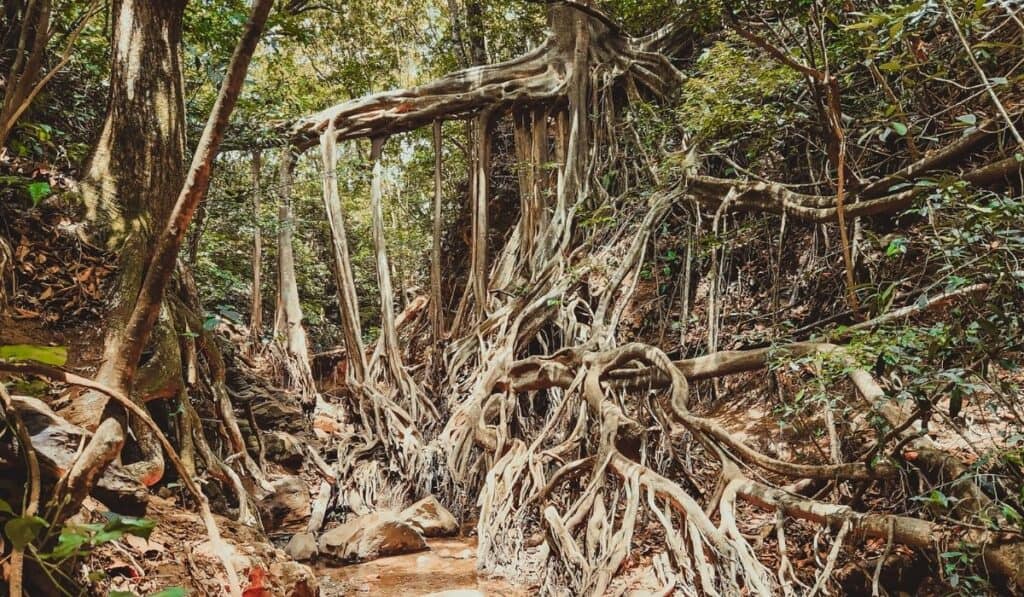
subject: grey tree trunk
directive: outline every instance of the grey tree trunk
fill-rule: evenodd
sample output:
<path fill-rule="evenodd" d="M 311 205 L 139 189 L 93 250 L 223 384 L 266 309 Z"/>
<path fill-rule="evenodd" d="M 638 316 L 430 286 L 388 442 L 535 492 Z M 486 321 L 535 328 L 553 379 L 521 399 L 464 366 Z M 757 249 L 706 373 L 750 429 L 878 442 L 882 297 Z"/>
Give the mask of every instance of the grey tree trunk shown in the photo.
<path fill-rule="evenodd" d="M 103 129 L 81 183 L 86 216 L 107 246 L 118 251 L 120 271 L 110 309 L 103 361 L 95 378 L 102 383 L 116 386 L 118 354 L 125 341 L 125 326 L 142 284 L 145 264 L 150 258 L 155 234 L 163 227 L 185 178 L 186 125 L 180 52 L 184 0 L 172 0 L 154 3 L 143 0 L 115 0 L 112 7 L 112 62 L 107 114 Z M 71 422 L 94 430 L 102 419 L 107 397 L 98 393 L 87 393 L 74 402 L 63 414 Z M 140 437 L 140 446 L 155 469 L 146 475 L 159 478 L 163 465 L 159 447 Z M 163 359 L 155 358 L 138 372 L 140 377 L 162 377 Z"/>
<path fill-rule="evenodd" d="M 287 355 L 290 383 L 293 387 L 300 390 L 304 399 L 312 399 L 315 393 L 315 387 L 310 369 L 307 338 L 302 321 L 303 317 L 298 289 L 293 248 L 293 241 L 295 222 L 291 200 L 292 181 L 294 165 L 294 156 L 289 146 L 282 151 L 280 170 L 280 193 L 278 211 L 279 226 L 278 239 L 278 277 L 279 313 L 278 325 L 285 338 L 285 347 Z"/>
<path fill-rule="evenodd" d="M 261 154 L 257 149 L 252 155 L 253 210 L 254 228 L 252 259 L 253 277 L 251 295 L 250 324 L 250 333 L 253 345 L 258 347 L 263 324 L 262 311 L 262 234 L 260 223 L 261 190 L 260 185 L 261 163 Z"/>

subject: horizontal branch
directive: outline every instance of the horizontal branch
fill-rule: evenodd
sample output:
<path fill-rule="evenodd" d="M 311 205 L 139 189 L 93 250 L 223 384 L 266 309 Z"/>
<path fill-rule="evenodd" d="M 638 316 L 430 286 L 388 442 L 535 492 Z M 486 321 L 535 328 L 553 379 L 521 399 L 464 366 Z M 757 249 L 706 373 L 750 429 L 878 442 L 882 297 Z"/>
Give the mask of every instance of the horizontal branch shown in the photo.
<path fill-rule="evenodd" d="M 888 539 L 891 530 L 893 542 L 916 548 L 929 550 L 954 545 L 959 539 L 979 547 L 983 558 L 988 568 L 1009 579 L 1019 586 L 1024 586 L 1024 542 L 997 532 L 967 529 L 950 525 L 944 525 L 912 517 L 858 512 L 847 506 L 831 504 L 803 498 L 749 479 L 733 480 L 738 495 L 747 502 L 769 509 L 780 509 L 786 514 L 792 517 L 837 527 L 846 522 L 853 524 L 853 531 L 863 537 Z"/>
<path fill-rule="evenodd" d="M 338 139 L 365 138 L 395 134 L 428 125 L 437 119 L 464 118 L 491 106 L 549 101 L 563 94 L 567 79 L 568 59 L 550 38 L 545 44 L 519 58 L 493 65 L 477 66 L 455 72 L 418 87 L 387 91 L 341 103 L 299 120 L 290 127 L 291 143 L 301 150 L 315 145 L 331 121 Z"/>
<path fill-rule="evenodd" d="M 464 119 L 485 111 L 540 104 L 551 106 L 567 100 L 567 91 L 573 80 L 576 46 L 574 22 L 583 17 L 589 27 L 587 50 L 591 56 L 590 64 L 606 73 L 611 69 L 613 79 L 630 73 L 645 87 L 660 95 L 672 92 L 683 77 L 664 54 L 681 48 L 678 38 L 690 29 L 684 24 L 673 24 L 650 36 L 635 38 L 626 35 L 602 13 L 581 3 L 558 1 L 552 9 L 552 31 L 544 43 L 535 49 L 511 60 L 493 65 L 475 66 L 454 72 L 417 87 L 388 91 L 346 101 L 301 119 L 286 127 L 290 144 L 301 151 L 315 145 L 332 122 L 338 140 L 387 136 L 431 125 L 435 120 Z"/>
<path fill-rule="evenodd" d="M 791 190 L 781 183 L 730 179 L 701 175 L 691 175 L 686 180 L 686 187 L 676 192 L 681 196 L 688 194 L 703 203 L 718 207 L 731 190 L 735 195 L 728 205 L 729 210 L 782 214 L 813 223 L 837 222 L 839 215 L 836 196 L 799 193 Z M 869 216 L 894 213 L 907 208 L 923 193 L 930 191 L 931 187 L 916 186 L 900 191 L 878 196 L 895 185 L 912 183 L 892 176 L 870 185 L 862 192 L 844 201 L 844 213 L 846 217 Z M 976 168 L 964 174 L 959 178 L 978 186 L 995 185 L 1014 175 L 1020 175 L 1024 164 L 1013 155 Z M 956 145 L 941 156 L 926 158 L 905 169 L 909 176 L 919 177 L 938 167 L 952 157 L 963 155 L 970 147 Z"/>

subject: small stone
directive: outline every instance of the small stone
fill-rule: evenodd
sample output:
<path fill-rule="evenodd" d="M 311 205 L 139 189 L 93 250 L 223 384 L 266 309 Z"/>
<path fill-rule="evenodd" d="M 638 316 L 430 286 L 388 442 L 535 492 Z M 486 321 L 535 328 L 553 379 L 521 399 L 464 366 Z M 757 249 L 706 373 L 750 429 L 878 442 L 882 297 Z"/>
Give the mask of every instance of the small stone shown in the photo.
<path fill-rule="evenodd" d="M 307 561 L 312 559 L 316 556 L 317 552 L 316 538 L 312 533 L 305 532 L 293 534 L 285 548 L 285 553 L 294 560 L 299 561 Z"/>
<path fill-rule="evenodd" d="M 459 552 L 456 556 L 456 558 L 461 559 L 470 559 L 475 556 L 475 552 L 472 550 L 467 548 Z"/>
<path fill-rule="evenodd" d="M 285 476 L 273 482 L 273 493 L 262 500 L 259 505 L 259 509 L 264 526 L 267 531 L 297 531 L 304 527 L 309 518 L 311 511 L 311 501 L 308 489 L 304 481 L 296 476 Z"/>
<path fill-rule="evenodd" d="M 363 561 L 385 556 L 416 552 L 427 549 L 424 539 L 416 529 L 387 512 L 377 512 L 358 517 L 328 531 L 320 537 L 318 545 L 320 556 L 340 561 Z"/>
<path fill-rule="evenodd" d="M 305 565 L 295 562 L 283 561 L 270 564 L 270 573 L 276 583 L 282 590 L 274 595 L 284 595 L 284 597 L 315 597 L 320 594 L 317 581 L 312 569 Z"/>
<path fill-rule="evenodd" d="M 272 461 L 290 468 L 300 468 L 305 458 L 302 442 L 290 433 L 279 431 L 269 431 L 261 434 L 264 445 L 266 457 Z"/>
<path fill-rule="evenodd" d="M 399 518 L 415 528 L 425 537 L 432 537 L 449 536 L 457 534 L 459 530 L 458 523 L 452 514 L 432 496 L 428 496 L 402 511 Z"/>

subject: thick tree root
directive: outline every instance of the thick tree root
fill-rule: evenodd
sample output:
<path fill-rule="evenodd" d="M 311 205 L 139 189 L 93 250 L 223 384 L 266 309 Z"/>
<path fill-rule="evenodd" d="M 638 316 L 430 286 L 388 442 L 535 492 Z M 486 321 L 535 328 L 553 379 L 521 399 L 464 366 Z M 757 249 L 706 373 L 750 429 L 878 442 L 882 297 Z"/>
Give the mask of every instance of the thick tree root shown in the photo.
<path fill-rule="evenodd" d="M 393 488 L 413 493 L 436 487 L 452 503 L 462 495 L 478 495 L 479 566 L 537 584 L 547 594 L 601 594 L 612 590 L 644 522 L 664 535 L 667 552 L 655 561 L 659 577 L 689 595 L 792 594 L 802 583 L 785 553 L 785 516 L 825 523 L 838 531 L 810 594 L 826 590 L 843 546 L 867 534 L 918 547 L 917 532 L 988 542 L 985 560 L 1018 582 L 1022 544 L 916 518 L 859 514 L 847 506 L 799 498 L 771 485 L 811 480 L 868 485 L 891 483 L 906 471 L 899 459 L 844 459 L 836 431 L 828 464 L 812 463 L 766 455 L 711 418 L 691 412 L 689 381 L 763 369 L 775 358 L 814 355 L 840 360 L 866 407 L 881 413 L 895 430 L 906 423 L 906 414 L 885 404 L 880 386 L 839 345 L 808 341 L 778 348 L 721 352 L 673 363 L 658 347 L 619 343 L 621 323 L 636 291 L 653 233 L 673 208 L 684 204 L 779 213 L 818 223 L 839 217 L 838 197 L 798 194 L 781 185 L 715 178 L 688 172 L 677 182 L 663 182 L 642 148 L 615 118 L 619 98 L 667 92 L 679 75 L 660 51 L 680 41 L 671 31 L 645 39 L 628 39 L 604 20 L 582 15 L 572 6 L 557 7 L 551 38 L 538 49 L 510 62 L 461 71 L 415 89 L 390 92 L 344 103 L 299 121 L 291 129 L 291 145 L 302 150 L 320 140 L 327 173 L 332 171 L 336 139 L 372 138 L 376 172 L 382 138 L 448 118 L 474 118 L 468 183 L 471 225 L 469 278 L 450 327 L 439 325 L 444 315 L 431 306 L 435 343 L 443 326 L 451 338 L 442 360 L 423 370 L 446 372 L 445 394 L 430 396 L 404 369 L 391 321 L 365 377 L 350 379 L 353 431 L 342 441 L 339 502 L 357 513 L 394 498 Z M 489 251 L 487 231 L 491 136 L 498 120 L 510 111 L 519 170 L 520 218 L 495 256 Z M 889 186 L 949 166 L 994 138 L 994 132 L 975 133 L 887 178 L 859 190 L 845 210 L 846 217 L 886 213 L 910 204 L 918 190 L 890 194 Z M 739 500 L 778 511 L 779 569 L 768 570 L 742 532 L 736 514 Z M 387 257 L 379 215 L 378 172 L 371 200 L 375 215 L 374 238 L 384 311 L 391 314 Z M 672 446 L 683 438 L 717 477 L 716 488 L 700 486 L 680 463 Z M 334 190 L 330 176 L 324 192 L 340 271 L 350 268 Z M 615 199 L 601 175 L 613 171 L 630 182 L 656 180 L 655 193 Z M 340 294 L 346 343 L 359 344 L 354 288 Z M 582 235 L 579 214 L 610 211 L 608 231 Z M 979 185 L 1016 170 L 1001 161 L 966 174 Z M 982 284 L 922 306 L 921 310 L 986 291 Z M 980 509 L 986 507 L 983 492 L 962 489 Z M 961 475 L 953 462 L 935 462 L 944 475 Z M 445 423 L 439 433 L 429 424 L 435 409 Z M 364 353 L 348 351 L 361 364 Z"/>

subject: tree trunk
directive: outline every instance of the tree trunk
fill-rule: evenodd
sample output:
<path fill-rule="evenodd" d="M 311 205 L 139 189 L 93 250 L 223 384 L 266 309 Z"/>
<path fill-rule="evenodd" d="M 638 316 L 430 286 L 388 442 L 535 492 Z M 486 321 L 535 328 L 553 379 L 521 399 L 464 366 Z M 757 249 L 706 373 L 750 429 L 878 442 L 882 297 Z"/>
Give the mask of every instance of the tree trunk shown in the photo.
<path fill-rule="evenodd" d="M 0 105 L 0 148 L 4 145 L 17 120 L 17 116 L 23 111 L 25 102 L 31 100 L 30 96 L 41 71 L 49 33 L 52 3 L 48 0 L 41 0 L 36 2 L 29 2 L 21 13 L 20 25 L 13 60 L 9 69 L 6 73 L 2 107 Z M 19 12 L 17 2 L 11 16 Z M 13 25 L 13 17 L 8 24 Z"/>
<path fill-rule="evenodd" d="M 150 189 L 140 189 L 159 200 L 138 207 L 135 219 L 142 227 L 126 231 L 133 240 L 146 236 L 153 250 L 145 252 L 136 245 L 137 253 L 128 259 L 137 261 L 144 255 L 137 275 L 134 270 L 125 272 L 137 290 L 128 295 L 122 294 L 116 320 L 125 322 L 108 335 L 103 363 L 97 375 L 98 381 L 129 395 L 141 406 L 143 399 L 134 389 L 143 351 L 152 335 L 164 304 L 165 292 L 176 266 L 177 258 L 193 215 L 207 192 L 213 163 L 244 80 L 248 65 L 262 31 L 273 0 L 257 0 L 230 62 L 227 73 L 201 137 L 187 175 L 178 188 L 165 195 Z M 181 69 L 177 63 L 183 5 L 177 5 L 176 12 L 135 12 L 138 6 L 120 6 L 114 49 L 114 79 L 124 79 L 126 95 L 120 99 L 113 84 L 110 112 L 115 117 L 106 131 L 122 128 L 117 109 L 123 104 L 153 93 L 154 111 L 158 118 L 168 111 L 171 98 L 160 96 L 161 80 L 151 81 L 153 88 L 138 84 L 154 74 L 139 72 L 141 61 L 138 38 L 163 31 L 152 26 L 173 18 L 174 38 L 166 37 L 161 40 L 179 74 Z M 154 444 L 152 434 L 136 433 L 144 458 L 137 467 L 141 481 L 149 485 L 160 479 L 163 473 L 163 459 L 160 446 Z M 170 369 L 162 362 L 155 363 L 173 384 L 182 384 L 179 359 Z M 101 416 L 106 399 L 90 399 L 92 424 Z M 181 76 L 169 83 L 179 91 L 173 104 L 180 107 Z M 101 142 L 93 166 L 102 165 L 105 145 Z M 106 157 L 124 148 L 113 135 L 115 142 Z M 160 234 L 152 234 L 145 224 L 160 224 Z M 130 212 L 133 208 L 129 197 L 117 196 Z M 148 139 L 151 131 L 143 130 L 138 138 Z M 145 166 L 145 158 L 128 166 Z M 131 122 L 130 115 L 120 114 L 121 118 Z M 184 153 L 183 143 L 178 150 L 179 155 Z M 158 5 L 165 9 L 170 3 Z M 124 163 L 115 162 L 120 169 Z"/>
<path fill-rule="evenodd" d="M 185 1 L 173 1 L 154 3 L 142 0 L 116 0 L 112 8 L 113 31 L 110 88 L 106 121 L 81 183 L 86 216 L 111 248 L 118 248 L 120 272 L 112 297 L 102 365 L 96 379 L 107 385 L 114 385 L 118 353 L 126 340 L 126 323 L 142 284 L 145 266 L 153 246 L 154 231 L 163 227 L 178 192 L 184 182 L 186 130 L 181 67 L 179 53 Z M 95 430 L 108 399 L 100 393 L 88 393 L 76 400 L 64 413 L 68 421 Z"/>
<path fill-rule="evenodd" d="M 491 114 L 485 111 L 476 121 L 473 128 L 475 138 L 473 145 L 476 155 L 474 161 L 474 174 L 471 178 L 471 191 L 470 195 L 472 220 L 471 259 L 470 272 L 472 289 L 475 302 L 475 312 L 480 319 L 488 312 L 488 295 L 487 280 L 488 258 L 488 192 L 490 179 L 491 127 Z"/>
<path fill-rule="evenodd" d="M 298 290 L 293 249 L 293 239 L 295 222 L 291 201 L 292 180 L 294 165 L 294 156 L 289 146 L 282 151 L 280 167 L 280 194 L 278 212 L 279 223 L 278 242 L 278 289 L 280 309 L 279 325 L 286 338 L 286 350 L 289 361 L 288 365 L 291 385 L 305 393 L 315 391 L 310 371 L 307 338 L 302 321 L 303 317 Z"/>
<path fill-rule="evenodd" d="M 473 66 L 483 65 L 488 63 L 488 59 L 486 47 L 485 27 L 483 9 L 482 3 L 478 0 L 466 0 L 466 19 L 469 48 L 469 57 Z"/>
<path fill-rule="evenodd" d="M 257 150 L 252 153 L 253 217 L 254 234 L 253 239 L 252 266 L 253 275 L 251 295 L 250 323 L 251 344 L 258 347 L 262 329 L 262 233 L 260 223 L 260 214 L 261 190 L 260 185 L 261 163 L 261 152 Z"/>
<path fill-rule="evenodd" d="M 324 181 L 323 190 L 323 198 L 325 210 L 330 228 L 334 259 L 334 266 L 341 318 L 341 324 L 348 364 L 347 372 L 358 382 L 365 381 L 367 369 L 360 322 L 356 290 L 349 252 L 344 220 L 344 212 L 341 205 L 337 182 L 337 161 L 336 142 L 333 127 L 329 126 L 321 139 L 322 164 Z"/>
<path fill-rule="evenodd" d="M 436 120 L 433 126 L 433 141 L 435 157 L 432 240 L 431 267 L 430 314 L 432 338 L 436 350 L 439 346 L 441 339 L 445 332 L 444 312 L 442 304 L 441 240 L 443 227 L 442 194 L 443 141 L 442 132 L 442 121 Z M 441 359 L 435 359 L 439 363 Z"/>
<path fill-rule="evenodd" d="M 115 0 L 112 10 L 113 31 L 110 91 L 106 119 L 98 142 L 82 181 L 82 190 L 89 220 L 103 228 L 110 246 L 120 246 L 130 235 L 138 247 L 148 247 L 153 234 L 165 223 L 184 180 L 186 130 L 183 85 L 180 57 L 182 23 L 185 1 L 176 0 L 155 3 L 142 0 Z M 141 264 L 148 250 L 132 259 Z"/>

